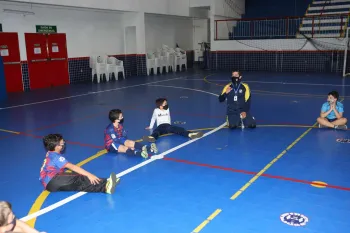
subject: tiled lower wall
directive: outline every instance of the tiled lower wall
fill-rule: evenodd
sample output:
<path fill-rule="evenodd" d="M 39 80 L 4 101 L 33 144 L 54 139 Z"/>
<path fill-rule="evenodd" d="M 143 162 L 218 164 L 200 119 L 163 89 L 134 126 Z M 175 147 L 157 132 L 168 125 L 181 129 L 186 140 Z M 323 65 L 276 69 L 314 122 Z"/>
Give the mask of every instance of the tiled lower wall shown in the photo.
<path fill-rule="evenodd" d="M 210 56 L 210 68 L 214 70 L 229 69 L 237 69 L 247 71 L 263 71 L 286 72 L 329 72 L 340 73 L 343 71 L 344 51 L 255 51 L 213 51 Z M 346 64 L 347 72 L 350 72 L 350 58 Z"/>

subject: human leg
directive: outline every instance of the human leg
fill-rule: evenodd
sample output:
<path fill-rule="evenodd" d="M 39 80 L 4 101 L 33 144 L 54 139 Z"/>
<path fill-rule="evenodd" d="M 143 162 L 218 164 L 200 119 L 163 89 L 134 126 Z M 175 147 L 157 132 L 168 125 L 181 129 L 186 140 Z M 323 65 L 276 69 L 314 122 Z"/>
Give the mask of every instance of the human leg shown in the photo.
<path fill-rule="evenodd" d="M 99 192 L 113 194 L 115 190 L 116 185 L 119 183 L 120 179 L 116 177 L 115 173 L 111 173 L 110 177 L 106 179 L 107 178 L 100 178 L 99 184 L 92 184 L 88 177 L 75 173 L 61 173 L 53 177 L 47 185 L 46 189 L 51 192 L 66 191 L 72 191 L 95 192 Z"/>
<path fill-rule="evenodd" d="M 182 127 L 170 125 L 167 132 L 179 135 L 184 137 L 188 137 L 192 139 L 199 138 L 203 136 L 203 133 L 201 132 L 190 132 L 186 130 Z"/>
<path fill-rule="evenodd" d="M 343 117 L 339 119 L 331 119 L 319 117 L 318 119 L 317 117 L 317 122 L 319 123 L 319 127 L 323 127 L 322 126 L 331 128 L 346 129 L 347 127 L 346 128 L 347 119 Z"/>
<path fill-rule="evenodd" d="M 237 114 L 233 114 L 227 115 L 227 120 L 228 126 L 230 129 L 234 129 L 238 127 L 239 126 L 241 121 L 240 116 L 238 113 Z"/>
<path fill-rule="evenodd" d="M 254 117 L 249 113 L 246 113 L 246 117 L 243 120 L 244 126 L 248 128 L 256 128 L 256 121 Z"/>
<path fill-rule="evenodd" d="M 143 139 L 143 141 L 154 142 L 162 135 L 169 133 L 168 131 L 168 127 L 171 126 L 168 124 L 161 124 L 163 125 L 159 125 L 156 129 L 153 130 L 152 134 L 148 136 L 144 136 Z"/>
<path fill-rule="evenodd" d="M 153 143 L 149 146 L 147 145 L 143 145 L 142 143 L 131 140 L 126 140 L 124 143 L 125 146 L 129 148 L 133 148 L 137 150 L 142 151 L 153 153 L 157 153 L 158 151 L 158 150 L 155 143 Z"/>

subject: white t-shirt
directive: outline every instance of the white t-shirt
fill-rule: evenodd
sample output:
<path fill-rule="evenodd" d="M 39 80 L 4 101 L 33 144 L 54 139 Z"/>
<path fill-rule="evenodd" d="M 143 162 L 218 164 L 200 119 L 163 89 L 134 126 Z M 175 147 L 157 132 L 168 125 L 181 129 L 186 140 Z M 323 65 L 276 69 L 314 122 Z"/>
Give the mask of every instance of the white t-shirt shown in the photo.
<path fill-rule="evenodd" d="M 153 112 L 152 118 L 150 123 L 149 128 L 152 129 L 154 125 L 155 122 L 157 122 L 157 126 L 158 126 L 162 124 L 171 124 L 171 120 L 169 108 L 166 110 L 160 110 L 159 108 L 155 108 Z"/>

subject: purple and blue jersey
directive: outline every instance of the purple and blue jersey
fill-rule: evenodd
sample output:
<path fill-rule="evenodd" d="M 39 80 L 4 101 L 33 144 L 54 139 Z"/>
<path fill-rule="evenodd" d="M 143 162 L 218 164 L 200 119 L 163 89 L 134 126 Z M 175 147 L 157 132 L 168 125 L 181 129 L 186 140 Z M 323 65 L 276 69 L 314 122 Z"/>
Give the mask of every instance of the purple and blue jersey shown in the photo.
<path fill-rule="evenodd" d="M 127 138 L 127 134 L 122 124 L 119 124 L 117 129 L 111 122 L 106 128 L 104 132 L 104 135 L 105 149 L 109 151 L 111 146 L 115 147 L 115 150 L 117 150 L 119 145 L 123 145 Z"/>
<path fill-rule="evenodd" d="M 50 180 L 56 175 L 64 172 L 65 167 L 68 162 L 61 154 L 53 151 L 49 151 L 48 153 L 47 151 L 46 157 L 44 161 L 40 172 L 40 176 L 39 180 L 40 180 L 44 187 L 46 187 Z"/>

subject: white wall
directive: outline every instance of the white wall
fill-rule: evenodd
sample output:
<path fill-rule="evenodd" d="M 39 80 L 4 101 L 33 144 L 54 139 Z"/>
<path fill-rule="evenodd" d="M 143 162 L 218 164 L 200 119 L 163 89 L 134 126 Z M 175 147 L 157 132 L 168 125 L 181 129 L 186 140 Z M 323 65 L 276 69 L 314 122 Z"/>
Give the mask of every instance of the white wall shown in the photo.
<path fill-rule="evenodd" d="M 227 17 L 228 18 L 241 18 L 241 15 L 245 13 L 245 1 L 247 0 L 228 0 L 230 1 L 222 0 L 213 0 L 214 2 L 213 7 L 213 11 L 214 15 Z M 227 3 L 229 2 L 230 4 Z"/>
<path fill-rule="evenodd" d="M 157 48 L 161 48 L 162 44 L 165 44 L 171 47 L 175 48 L 177 42 L 181 48 L 187 50 L 193 50 L 193 26 L 191 18 L 168 16 L 150 15 L 146 14 L 145 17 L 145 34 L 146 48 L 146 52 L 157 49 Z"/>
<path fill-rule="evenodd" d="M 194 32 L 193 41 L 193 49 L 199 49 L 201 48 L 199 44 L 197 43 L 206 42 L 210 42 L 209 31 L 208 32 L 209 27 L 208 23 L 208 19 L 194 19 L 193 22 L 193 34 Z"/>
<path fill-rule="evenodd" d="M 83 57 L 88 56 L 92 53 L 124 54 L 124 30 L 121 23 L 122 15 L 115 13 L 105 13 L 89 11 L 64 9 L 45 8 L 34 6 L 32 8 L 9 5 L 0 3 L 0 20 L 2 24 L 4 32 L 18 32 L 20 45 L 21 56 L 21 60 L 27 60 L 25 46 L 24 33 L 28 32 L 35 33 L 36 31 L 35 25 L 56 25 L 59 33 L 66 33 L 67 41 L 68 57 Z M 36 12 L 35 15 L 30 15 L 23 17 L 22 15 L 2 12 L 4 8 Z"/>
<path fill-rule="evenodd" d="M 159 14 L 165 14 L 183 16 L 189 16 L 189 10 L 190 0 L 12 0 L 15 2 L 22 2 L 35 3 L 57 5 L 65 6 L 86 7 L 90 8 L 110 10 L 129 11 L 150 13 Z"/>
<path fill-rule="evenodd" d="M 190 7 L 210 7 L 212 4 L 213 0 L 190 0 Z"/>

